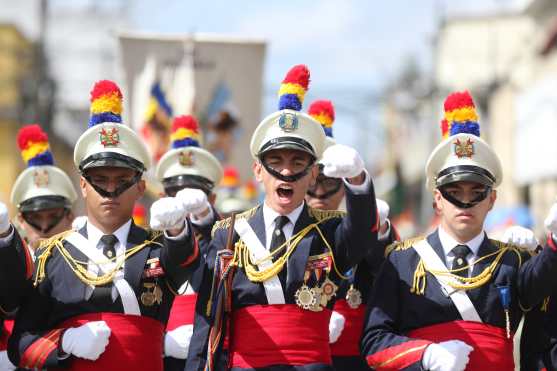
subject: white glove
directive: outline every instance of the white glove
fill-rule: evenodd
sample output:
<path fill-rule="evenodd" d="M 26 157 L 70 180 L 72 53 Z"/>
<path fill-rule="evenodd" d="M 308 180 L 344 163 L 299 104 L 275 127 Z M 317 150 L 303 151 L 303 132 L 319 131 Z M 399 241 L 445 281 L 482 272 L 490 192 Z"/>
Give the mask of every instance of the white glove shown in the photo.
<path fill-rule="evenodd" d="M 88 219 L 87 216 L 76 216 L 72 222 L 72 229 L 76 231 L 78 231 L 85 226 L 86 223 Z"/>
<path fill-rule="evenodd" d="M 554 236 L 557 236 L 557 202 L 552 205 L 552 206 L 544 222 L 546 229 L 550 231 Z"/>
<path fill-rule="evenodd" d="M 211 206 L 208 201 L 207 196 L 202 190 L 191 188 L 184 188 L 177 193 L 175 198 L 182 202 L 186 215 L 201 213 Z"/>
<path fill-rule="evenodd" d="M 474 350 L 471 346 L 459 340 L 450 340 L 445 342 L 430 344 L 425 351 L 422 358 L 422 365 L 425 370 L 438 371 L 464 371 L 469 361 L 469 353 Z"/>
<path fill-rule="evenodd" d="M 166 333 L 164 339 L 164 355 L 170 357 L 181 359 L 186 359 L 188 352 L 193 331 L 193 325 L 184 325 L 178 327 L 175 329 Z"/>
<path fill-rule="evenodd" d="M 505 230 L 502 240 L 503 242 L 513 244 L 526 249 L 529 251 L 535 251 L 539 243 L 532 230 L 519 226 L 511 226 Z"/>
<path fill-rule="evenodd" d="M 68 328 L 64 333 L 62 339 L 62 349 L 65 353 L 72 354 L 77 357 L 93 361 L 98 359 L 105 349 L 108 344 L 111 330 L 107 325 L 105 321 L 93 321 L 77 327 Z"/>
<path fill-rule="evenodd" d="M 157 230 L 179 229 L 183 226 L 186 215 L 183 204 L 172 197 L 165 197 L 156 201 L 151 205 L 150 212 L 150 225 L 152 229 Z"/>
<path fill-rule="evenodd" d="M 0 202 L 0 234 L 5 234 L 3 233 L 9 232 L 8 231 L 10 227 L 10 222 L 8 213 L 8 209 L 4 203 Z"/>
<path fill-rule="evenodd" d="M 364 163 L 358 152 L 353 148 L 340 144 L 336 144 L 329 147 L 324 151 L 321 162 L 324 165 L 323 172 L 325 176 L 336 178 L 351 178 L 360 175 L 364 169 Z"/>
<path fill-rule="evenodd" d="M 338 339 L 343 331 L 346 319 L 343 315 L 333 310 L 329 323 L 329 343 L 335 343 Z"/>
<path fill-rule="evenodd" d="M 385 224 L 389 214 L 390 210 L 388 203 L 381 199 L 376 198 L 376 203 L 378 211 L 380 226 L 382 226 Z"/>
<path fill-rule="evenodd" d="M 12 364 L 8 357 L 7 352 L 8 351 L 0 351 L 0 370 L 3 371 L 11 371 L 16 369 L 17 367 Z"/>

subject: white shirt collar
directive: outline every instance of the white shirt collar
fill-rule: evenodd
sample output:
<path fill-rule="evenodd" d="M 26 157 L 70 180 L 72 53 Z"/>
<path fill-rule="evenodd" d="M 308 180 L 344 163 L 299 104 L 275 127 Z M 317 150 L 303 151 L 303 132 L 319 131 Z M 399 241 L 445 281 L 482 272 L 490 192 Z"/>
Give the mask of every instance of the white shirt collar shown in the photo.
<path fill-rule="evenodd" d="M 132 220 L 130 219 L 120 227 L 113 233 L 117 238 L 120 245 L 124 247 L 127 245 L 127 241 L 131 226 Z M 104 234 L 103 232 L 91 223 L 88 220 L 86 225 L 88 240 L 94 245 L 92 246 L 97 246 L 100 239 Z"/>
<path fill-rule="evenodd" d="M 480 234 L 479 234 L 469 241 L 462 243 L 458 242 L 451 236 L 440 226 L 439 226 L 438 230 L 439 238 L 446 257 L 456 245 L 467 245 L 471 250 L 473 255 L 476 256 L 478 255 L 479 248 L 483 241 L 485 237 L 485 232 L 482 230 Z"/>
<path fill-rule="evenodd" d="M 265 203 L 263 203 L 263 214 L 265 226 L 265 230 L 268 230 L 274 223 L 276 218 L 281 215 L 270 207 Z M 305 202 L 302 202 L 300 206 L 295 209 L 290 213 L 286 215 L 292 225 L 295 225 L 303 209 Z"/>

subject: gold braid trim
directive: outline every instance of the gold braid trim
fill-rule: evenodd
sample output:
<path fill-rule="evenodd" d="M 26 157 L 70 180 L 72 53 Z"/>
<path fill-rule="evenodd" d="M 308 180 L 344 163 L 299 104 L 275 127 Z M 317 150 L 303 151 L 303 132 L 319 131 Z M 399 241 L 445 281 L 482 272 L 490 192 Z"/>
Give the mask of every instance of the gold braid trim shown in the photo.
<path fill-rule="evenodd" d="M 547 312 L 550 300 L 550 296 L 547 297 L 543 299 L 542 304 L 540 310 L 543 312 Z"/>
<path fill-rule="evenodd" d="M 418 237 L 412 238 L 402 241 L 398 241 L 394 242 L 386 247 L 385 252 L 385 257 L 386 257 L 393 251 L 401 251 L 409 249 L 411 247 L 417 242 L 424 239 L 426 237 L 420 236 Z"/>
<path fill-rule="evenodd" d="M 336 210 L 325 210 L 317 209 L 310 207 L 308 207 L 308 214 L 314 218 L 318 221 L 320 221 L 333 218 L 340 218 L 345 216 L 347 212 Z"/>
<path fill-rule="evenodd" d="M 520 249 L 513 245 L 507 244 L 494 240 L 489 240 L 498 248 L 494 252 L 483 256 L 475 261 L 474 263 L 458 269 L 445 271 L 438 271 L 427 267 L 421 258 L 414 273 L 412 286 L 410 290 L 413 294 L 423 295 L 426 287 L 426 273 L 428 272 L 434 275 L 442 276 L 451 278 L 446 284 L 457 290 L 468 290 L 477 288 L 482 286 L 491 280 L 493 274 L 506 252 L 512 252 L 516 254 L 519 260 L 519 267 L 522 263 L 522 258 Z M 454 273 L 472 268 L 475 264 L 494 256 L 496 258 L 480 273 L 473 277 L 462 277 Z"/>
<path fill-rule="evenodd" d="M 46 264 L 54 249 L 57 249 L 77 278 L 87 285 L 97 286 L 98 285 L 104 285 L 112 281 L 117 272 L 121 269 L 125 261 L 148 245 L 153 244 L 157 244 L 163 247 L 162 243 L 155 241 L 160 237 L 163 232 L 153 232 L 149 234 L 149 239 L 138 245 L 126 250 L 124 258 L 118 261 L 118 256 L 107 260 L 110 262 L 116 262 L 115 268 L 99 276 L 92 274 L 87 270 L 88 261 L 80 261 L 72 257 L 68 250 L 64 247 L 63 243 L 66 236 L 74 231 L 70 230 L 55 236 L 41 243 L 41 248 L 44 249 L 37 258 L 36 263 L 36 274 L 34 282 L 35 287 L 46 277 Z M 95 264 L 101 266 L 103 262 L 92 262 Z"/>
<path fill-rule="evenodd" d="M 379 364 L 376 364 L 370 366 L 376 369 L 379 369 L 386 366 L 402 357 L 404 357 L 409 354 L 413 352 L 420 351 L 426 348 L 429 344 L 430 343 L 422 345 L 412 348 L 408 349 L 402 352 L 395 355 L 391 358 Z"/>
<path fill-rule="evenodd" d="M 211 236 L 213 239 L 215 234 L 218 229 L 227 229 L 230 227 L 231 223 L 231 217 L 229 217 L 224 219 L 216 221 L 213 227 L 211 232 Z M 248 220 L 255 215 L 256 212 L 259 206 L 256 206 L 237 215 L 235 219 L 242 218 Z"/>
<path fill-rule="evenodd" d="M 339 270 L 336 265 L 333 252 L 331 247 L 318 226 L 321 223 L 332 218 L 324 218 L 317 222 L 309 225 L 294 235 L 266 257 L 256 261 L 252 261 L 249 250 L 243 241 L 239 240 L 235 245 L 233 262 L 239 266 L 244 268 L 247 278 L 253 282 L 263 282 L 276 275 L 283 269 L 289 257 L 294 251 L 300 242 L 311 230 L 315 229 L 325 244 L 329 251 L 331 256 L 334 269 L 337 274 L 344 279 L 348 279 Z M 259 271 L 257 266 L 266 261 L 272 261 L 274 257 L 284 250 L 287 250 L 273 262 L 270 265 L 266 270 Z"/>

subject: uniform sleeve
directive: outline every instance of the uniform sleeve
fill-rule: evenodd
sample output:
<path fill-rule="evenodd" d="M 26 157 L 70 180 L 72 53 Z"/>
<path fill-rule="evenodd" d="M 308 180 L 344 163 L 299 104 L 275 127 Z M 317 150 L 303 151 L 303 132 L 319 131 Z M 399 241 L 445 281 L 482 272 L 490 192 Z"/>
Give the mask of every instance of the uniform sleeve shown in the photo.
<path fill-rule="evenodd" d="M 33 272 L 33 261 L 30 253 L 25 244 L 13 226 L 11 226 L 12 230 L 11 235 L 5 238 L 0 245 L 0 296 L 10 298 L 10 301 L 17 301 L 16 298 L 20 297 L 22 292 L 28 285 Z M 1 308 L 8 312 L 16 308 L 12 307 Z"/>
<path fill-rule="evenodd" d="M 50 367 L 58 367 L 63 365 L 64 361 L 58 358 L 58 351 L 63 333 L 64 328 L 48 328 L 48 321 L 53 305 L 53 299 L 46 293 L 50 287 L 49 281 L 46 277 L 41 283 L 37 289 L 34 289 L 30 295 L 26 297 L 18 311 L 13 332 L 9 340 L 8 347 L 9 358 L 15 364 L 22 368 L 29 369 L 44 369 Z"/>
<path fill-rule="evenodd" d="M 199 263 L 199 247 L 198 242 L 193 232 L 193 228 L 189 220 L 187 222 L 187 232 L 179 236 L 179 238 L 173 238 L 163 237 L 163 241 L 164 247 L 161 252 L 161 263 L 173 287 L 179 287 L 191 277 L 193 271 L 198 268 Z"/>
<path fill-rule="evenodd" d="M 426 348 L 431 342 L 423 340 L 407 338 L 400 333 L 397 323 L 399 319 L 400 307 L 398 296 L 400 280 L 391 254 L 382 266 L 377 277 L 368 305 L 368 311 L 364 325 L 364 330 L 361 342 L 361 351 L 370 367 L 378 371 L 387 370 L 421 370 L 421 359 Z"/>
<path fill-rule="evenodd" d="M 388 246 L 395 242 L 400 240 L 398 233 L 394 227 L 391 222 L 387 237 L 381 240 L 378 240 L 376 248 L 369 249 L 365 257 L 367 265 L 371 271 L 370 273 L 374 276 L 377 274 L 381 266 L 385 259 L 385 252 Z"/>
<path fill-rule="evenodd" d="M 546 245 L 539 254 L 522 263 L 518 272 L 518 281 L 517 285 L 519 294 L 520 302 L 523 307 L 532 308 L 557 289 L 557 280 L 554 279 L 557 275 L 557 247 L 550 235 Z"/>
<path fill-rule="evenodd" d="M 337 228 L 335 232 L 335 243 L 333 247 L 333 251 L 337 265 L 341 271 L 346 271 L 360 262 L 369 253 L 369 249 L 375 249 L 380 248 L 378 241 L 379 219 L 376 204 L 373 184 L 370 179 L 366 192 L 361 192 L 355 193 L 345 185 L 347 214 Z"/>

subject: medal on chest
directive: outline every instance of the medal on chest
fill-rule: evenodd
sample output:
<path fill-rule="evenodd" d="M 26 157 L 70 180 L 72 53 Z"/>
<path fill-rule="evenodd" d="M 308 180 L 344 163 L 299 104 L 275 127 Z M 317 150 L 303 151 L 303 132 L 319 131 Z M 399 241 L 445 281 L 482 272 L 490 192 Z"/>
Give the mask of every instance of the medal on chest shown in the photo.
<path fill-rule="evenodd" d="M 152 306 L 156 304 L 161 304 L 162 302 L 163 293 L 160 287 L 155 283 L 149 282 L 143 283 L 145 291 L 141 295 L 141 301 L 143 305 L 148 306 Z"/>
<path fill-rule="evenodd" d="M 330 254 L 324 254 L 316 256 L 309 257 L 304 274 L 304 284 L 296 291 L 295 295 L 296 304 L 300 307 L 304 309 L 318 312 L 324 309 L 332 298 L 338 292 L 338 287 L 333 281 L 329 279 L 329 274 L 331 266 L 331 258 Z M 313 287 L 308 286 L 311 277 L 313 281 Z"/>
<path fill-rule="evenodd" d="M 362 295 L 360 291 L 354 287 L 351 283 L 350 287 L 347 292 L 345 298 L 347 303 L 349 307 L 353 309 L 357 309 L 362 303 Z"/>
<path fill-rule="evenodd" d="M 315 290 L 311 289 L 304 283 L 295 293 L 295 300 L 297 305 L 305 310 L 309 310 L 317 304 L 317 296 Z"/>

